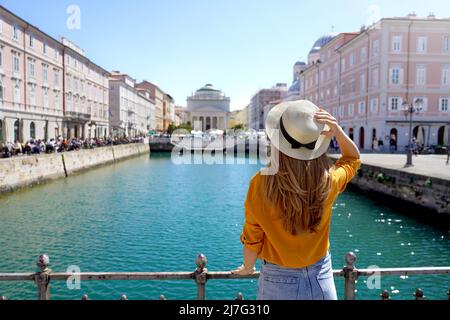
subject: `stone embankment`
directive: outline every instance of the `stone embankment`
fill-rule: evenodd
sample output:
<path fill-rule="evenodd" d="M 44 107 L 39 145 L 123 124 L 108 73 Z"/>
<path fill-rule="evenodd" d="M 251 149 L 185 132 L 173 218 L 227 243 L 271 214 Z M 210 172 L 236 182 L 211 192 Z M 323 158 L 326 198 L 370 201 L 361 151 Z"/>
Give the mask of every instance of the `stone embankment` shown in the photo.
<path fill-rule="evenodd" d="M 104 147 L 93 149 L 51 154 L 46 154 L 0 159 L 0 193 L 11 191 L 19 188 L 26 187 L 46 182 L 50 180 L 62 177 L 67 177 L 81 171 L 106 164 L 111 163 L 135 156 L 146 154 L 150 152 L 148 143 L 134 143 L 130 144 Z"/>

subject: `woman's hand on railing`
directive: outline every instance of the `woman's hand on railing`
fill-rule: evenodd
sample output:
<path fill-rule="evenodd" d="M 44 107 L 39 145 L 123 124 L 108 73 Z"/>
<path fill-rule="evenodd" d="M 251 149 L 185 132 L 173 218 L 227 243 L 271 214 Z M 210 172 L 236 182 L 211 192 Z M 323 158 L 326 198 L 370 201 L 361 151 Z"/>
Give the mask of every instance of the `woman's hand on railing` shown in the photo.
<path fill-rule="evenodd" d="M 256 268 L 254 267 L 246 267 L 244 264 L 242 265 L 236 269 L 231 271 L 232 274 L 240 275 L 245 276 L 245 275 L 249 275 L 253 274 L 256 270 Z"/>

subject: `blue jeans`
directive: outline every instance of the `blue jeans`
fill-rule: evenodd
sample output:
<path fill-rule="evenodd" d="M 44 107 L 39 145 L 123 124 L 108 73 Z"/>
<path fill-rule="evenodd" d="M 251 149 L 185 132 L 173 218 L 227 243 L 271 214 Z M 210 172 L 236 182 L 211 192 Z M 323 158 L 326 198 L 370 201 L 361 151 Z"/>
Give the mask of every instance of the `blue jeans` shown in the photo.
<path fill-rule="evenodd" d="M 314 264 L 303 268 L 286 268 L 263 261 L 261 265 L 261 273 L 258 282 L 258 289 L 257 300 L 337 300 L 336 290 L 333 278 L 331 255 L 327 254 L 326 256 Z"/>

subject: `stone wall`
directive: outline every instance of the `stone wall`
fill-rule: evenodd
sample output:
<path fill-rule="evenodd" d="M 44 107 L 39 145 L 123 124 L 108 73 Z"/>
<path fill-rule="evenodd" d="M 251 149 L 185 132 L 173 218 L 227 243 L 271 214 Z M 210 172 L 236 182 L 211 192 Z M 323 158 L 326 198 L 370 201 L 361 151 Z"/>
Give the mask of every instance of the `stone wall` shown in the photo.
<path fill-rule="evenodd" d="M 358 173 L 353 179 L 350 184 L 368 195 L 381 194 L 390 197 L 395 200 L 399 200 L 399 203 L 406 203 L 420 208 L 427 209 L 426 211 L 435 213 L 434 218 L 450 220 L 450 181 L 401 171 L 389 169 L 378 166 L 368 165 L 363 163 Z"/>
<path fill-rule="evenodd" d="M 105 147 L 94 149 L 69 152 L 48 155 L 44 154 L 36 156 L 23 156 L 14 158 L 0 159 L 0 193 L 14 190 L 18 188 L 30 186 L 46 182 L 50 180 L 70 175 L 80 171 L 121 160 L 130 157 L 148 153 L 150 152 L 148 144 L 139 143 L 137 144 L 120 145 L 111 147 Z"/>

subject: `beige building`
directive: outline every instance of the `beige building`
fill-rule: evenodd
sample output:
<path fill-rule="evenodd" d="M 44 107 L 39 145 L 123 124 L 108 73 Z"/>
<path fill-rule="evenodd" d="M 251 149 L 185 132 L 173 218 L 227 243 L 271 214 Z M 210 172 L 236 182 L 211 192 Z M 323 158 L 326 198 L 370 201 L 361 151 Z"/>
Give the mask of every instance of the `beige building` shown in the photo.
<path fill-rule="evenodd" d="M 247 121 L 248 107 L 250 106 L 246 106 L 245 108 L 231 112 L 229 116 L 228 127 L 228 128 L 232 128 L 237 125 L 243 125 L 244 128 L 248 127 L 247 126 Z"/>
<path fill-rule="evenodd" d="M 261 130 L 265 128 L 265 108 L 270 102 L 279 100 L 286 95 L 288 89 L 286 83 L 277 83 L 274 87 L 267 89 L 262 89 L 257 92 L 251 99 L 247 112 L 247 125 L 248 129 Z"/>
<path fill-rule="evenodd" d="M 144 135 L 156 126 L 155 109 L 155 104 L 148 92 L 143 91 L 136 88 L 136 81 L 128 75 L 116 71 L 112 71 L 110 79 L 110 104 L 111 108 L 110 117 L 111 132 L 113 136 L 124 136 L 131 137 Z"/>
<path fill-rule="evenodd" d="M 168 123 L 167 106 L 169 104 L 167 96 L 165 92 L 156 85 L 145 80 L 135 86 L 139 90 L 147 92 L 152 100 L 154 101 L 155 105 L 155 125 L 156 125 L 154 129 L 161 132 L 167 130 Z"/>

